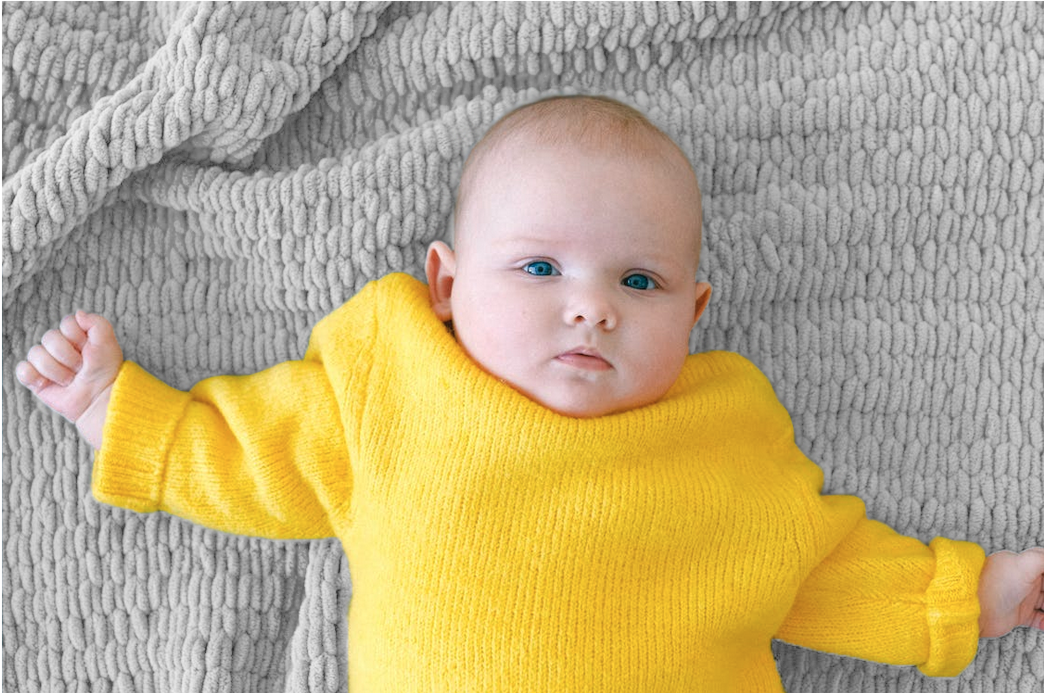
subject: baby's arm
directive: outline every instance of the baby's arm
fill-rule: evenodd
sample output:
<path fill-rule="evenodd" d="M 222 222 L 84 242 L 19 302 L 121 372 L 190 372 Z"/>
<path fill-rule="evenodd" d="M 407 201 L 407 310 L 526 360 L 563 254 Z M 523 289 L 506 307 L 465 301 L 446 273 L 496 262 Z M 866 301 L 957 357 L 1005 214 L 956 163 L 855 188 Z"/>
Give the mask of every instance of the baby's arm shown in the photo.
<path fill-rule="evenodd" d="M 337 361 L 336 347 L 343 343 L 334 335 L 334 354 L 320 353 L 315 331 L 305 360 L 286 362 L 252 375 L 216 376 L 200 381 L 188 393 L 172 388 L 124 358 L 110 324 L 99 316 L 79 312 L 62 320 L 59 329 L 49 330 L 16 368 L 17 377 L 44 403 L 73 423 L 95 450 L 91 490 L 98 501 L 141 512 L 163 510 L 219 531 L 280 539 L 331 537 L 331 510 L 343 510 L 352 488 L 349 460 L 336 392 L 344 388 L 331 384 L 326 366 Z"/>
<path fill-rule="evenodd" d="M 123 355 L 111 324 L 101 316 L 78 311 L 63 318 L 58 329 L 53 329 L 44 334 L 40 343 L 29 350 L 26 360 L 16 365 L 16 377 L 45 404 L 74 424 L 87 442 L 96 450 L 101 448 L 102 435 L 111 388 L 123 363 Z"/>
<path fill-rule="evenodd" d="M 996 637 L 1004 635 L 1016 627 L 1028 627 L 1044 630 L 1044 548 L 1037 547 L 1018 554 L 1006 551 L 994 553 L 987 558 L 981 574 L 978 592 L 980 604 L 980 636 L 985 637 Z"/>

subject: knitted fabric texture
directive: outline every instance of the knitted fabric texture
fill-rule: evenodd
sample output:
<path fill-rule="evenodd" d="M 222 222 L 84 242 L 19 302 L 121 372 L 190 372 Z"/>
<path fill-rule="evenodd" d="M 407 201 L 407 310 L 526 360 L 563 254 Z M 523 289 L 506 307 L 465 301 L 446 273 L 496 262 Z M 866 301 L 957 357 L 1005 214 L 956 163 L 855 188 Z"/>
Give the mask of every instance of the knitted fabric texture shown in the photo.
<path fill-rule="evenodd" d="M 987 4 L 372 4 L 3 3 L 3 673 L 5 690 L 338 691 L 347 689 L 344 618 L 352 587 L 338 542 L 276 543 L 217 534 L 161 514 L 142 516 L 97 504 L 90 496 L 91 452 L 68 423 L 44 410 L 14 379 L 14 364 L 62 316 L 81 306 L 112 319 L 126 356 L 181 390 L 214 373 L 250 373 L 303 354 L 310 328 L 367 282 L 397 269 L 419 276 L 425 246 L 446 234 L 460 168 L 472 144 L 497 118 L 521 103 L 556 93 L 605 93 L 640 107 L 689 153 L 702 183 L 705 223 L 701 278 L 714 284 L 714 300 L 694 336 L 693 348 L 740 351 L 766 372 L 795 423 L 797 443 L 826 473 L 826 491 L 863 497 L 870 516 L 924 541 L 940 535 L 979 542 L 988 551 L 1044 543 L 1044 63 L 1044 12 L 1039 3 Z M 982 644 L 975 662 L 955 681 L 931 681 L 916 673 L 777 645 L 780 672 L 788 691 L 1031 691 L 1044 686 L 1044 637 L 1024 631 Z"/>

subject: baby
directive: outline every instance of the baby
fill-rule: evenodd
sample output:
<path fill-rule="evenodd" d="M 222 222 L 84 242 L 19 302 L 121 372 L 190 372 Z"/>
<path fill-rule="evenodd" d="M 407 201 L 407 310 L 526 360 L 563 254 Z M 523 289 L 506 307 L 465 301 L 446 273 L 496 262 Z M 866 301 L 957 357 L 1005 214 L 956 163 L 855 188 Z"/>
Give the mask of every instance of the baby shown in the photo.
<path fill-rule="evenodd" d="M 373 282 L 315 326 L 304 358 L 251 375 L 207 378 L 187 393 L 170 388 L 124 358 L 108 321 L 82 311 L 64 318 L 17 367 L 18 379 L 77 428 L 96 451 L 92 485 L 96 499 L 145 513 L 161 509 L 218 530 L 281 539 L 340 538 L 351 565 L 349 682 L 362 691 L 559 690 L 780 691 L 770 640 L 895 664 L 917 665 L 926 675 L 955 676 L 974 658 L 978 640 L 1024 626 L 1044 629 L 1044 548 L 985 556 L 975 544 L 938 538 L 927 546 L 869 519 L 854 496 L 821 496 L 822 472 L 795 446 L 791 422 L 765 377 L 743 357 L 723 352 L 688 355 L 689 333 L 707 306 L 711 286 L 695 281 L 701 245 L 701 196 L 691 164 L 677 146 L 634 109 L 601 97 L 561 97 L 526 105 L 505 117 L 476 145 L 465 166 L 457 204 L 454 246 L 432 243 L 426 261 L 427 286 L 401 273 Z"/>

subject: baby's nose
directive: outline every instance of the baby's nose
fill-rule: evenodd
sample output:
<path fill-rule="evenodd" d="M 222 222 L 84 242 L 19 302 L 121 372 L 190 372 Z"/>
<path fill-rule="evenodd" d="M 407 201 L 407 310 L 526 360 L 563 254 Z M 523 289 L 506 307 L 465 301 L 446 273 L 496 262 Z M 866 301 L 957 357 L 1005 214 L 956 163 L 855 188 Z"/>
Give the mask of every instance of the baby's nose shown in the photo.
<path fill-rule="evenodd" d="M 581 325 L 585 324 L 607 330 L 615 329 L 619 318 L 618 313 L 612 301 L 600 291 L 590 290 L 578 294 L 566 311 L 566 321 L 575 325 Z"/>

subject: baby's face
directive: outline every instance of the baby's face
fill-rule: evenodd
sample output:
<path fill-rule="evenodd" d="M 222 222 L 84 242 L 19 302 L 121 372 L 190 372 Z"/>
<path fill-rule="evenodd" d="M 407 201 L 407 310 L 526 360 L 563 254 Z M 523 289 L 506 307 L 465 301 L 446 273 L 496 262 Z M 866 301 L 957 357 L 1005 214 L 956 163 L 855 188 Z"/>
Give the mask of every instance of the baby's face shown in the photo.
<path fill-rule="evenodd" d="M 686 179 L 657 164 L 576 149 L 508 146 L 493 161 L 485 162 L 456 229 L 455 251 L 436 243 L 429 252 L 428 275 L 433 307 L 442 320 L 452 320 L 459 343 L 482 368 L 553 411 L 577 417 L 597 416 L 650 404 L 664 395 L 676 379 L 687 356 L 689 335 L 709 295 L 709 285 L 695 283 L 698 260 L 698 223 L 693 178 Z"/>

